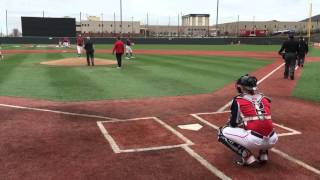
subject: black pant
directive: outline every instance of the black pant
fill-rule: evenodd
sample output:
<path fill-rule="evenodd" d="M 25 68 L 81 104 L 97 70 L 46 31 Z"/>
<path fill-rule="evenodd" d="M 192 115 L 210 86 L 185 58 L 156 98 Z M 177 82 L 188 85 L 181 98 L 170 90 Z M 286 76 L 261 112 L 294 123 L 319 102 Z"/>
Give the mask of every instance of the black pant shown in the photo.
<path fill-rule="evenodd" d="M 286 53 L 285 56 L 285 63 L 284 78 L 288 78 L 289 74 L 291 79 L 294 79 L 294 74 L 296 63 L 296 61 L 297 57 L 295 53 Z"/>
<path fill-rule="evenodd" d="M 299 53 L 298 58 L 298 66 L 303 67 L 305 58 L 305 53 Z"/>
<path fill-rule="evenodd" d="M 87 65 L 90 66 L 90 65 L 94 66 L 94 52 L 93 51 L 91 52 L 86 52 L 87 60 Z"/>
<path fill-rule="evenodd" d="M 116 53 L 116 57 L 118 65 L 118 67 L 121 67 L 122 65 L 122 57 L 123 53 Z"/>

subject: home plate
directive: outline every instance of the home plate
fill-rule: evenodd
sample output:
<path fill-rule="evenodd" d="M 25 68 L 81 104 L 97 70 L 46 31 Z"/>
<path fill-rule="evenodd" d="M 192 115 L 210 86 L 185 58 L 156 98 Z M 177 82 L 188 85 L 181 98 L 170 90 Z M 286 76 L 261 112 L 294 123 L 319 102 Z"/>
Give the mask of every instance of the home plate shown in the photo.
<path fill-rule="evenodd" d="M 203 126 L 197 123 L 196 124 L 192 124 L 182 125 L 178 125 L 179 128 L 182 129 L 195 131 L 199 131 Z"/>

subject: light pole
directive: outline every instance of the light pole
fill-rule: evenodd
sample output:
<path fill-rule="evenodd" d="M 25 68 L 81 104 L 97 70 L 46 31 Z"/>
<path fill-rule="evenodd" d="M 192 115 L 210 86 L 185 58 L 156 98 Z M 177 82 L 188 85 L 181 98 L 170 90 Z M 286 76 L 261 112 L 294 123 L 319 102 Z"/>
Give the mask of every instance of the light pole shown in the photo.
<path fill-rule="evenodd" d="M 104 27 L 103 22 L 103 13 L 101 13 L 101 34 L 103 37 L 103 25 Z"/>
<path fill-rule="evenodd" d="M 113 23 L 114 31 L 114 37 L 116 34 L 116 16 L 114 11 L 114 19 Z"/>
<path fill-rule="evenodd" d="M 6 35 L 8 38 L 8 14 L 6 9 Z"/>
<path fill-rule="evenodd" d="M 311 32 L 312 24 L 311 20 L 312 16 L 312 0 L 309 0 L 309 14 L 308 29 L 308 45 L 310 45 L 311 39 Z"/>
<path fill-rule="evenodd" d="M 217 0 L 217 5 L 216 9 L 217 13 L 216 14 L 216 36 L 218 36 L 218 24 L 219 10 L 219 0 Z"/>
<path fill-rule="evenodd" d="M 120 35 L 122 35 L 122 0 L 120 0 Z"/>
<path fill-rule="evenodd" d="M 131 17 L 131 34 L 133 37 L 133 17 Z"/>

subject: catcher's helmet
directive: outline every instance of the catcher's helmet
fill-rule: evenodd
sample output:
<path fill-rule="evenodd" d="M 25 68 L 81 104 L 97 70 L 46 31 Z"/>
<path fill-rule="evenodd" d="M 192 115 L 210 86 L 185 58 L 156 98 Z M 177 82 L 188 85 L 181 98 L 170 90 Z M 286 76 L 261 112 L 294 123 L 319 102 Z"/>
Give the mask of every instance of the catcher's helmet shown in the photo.
<path fill-rule="evenodd" d="M 249 76 L 247 73 L 246 75 L 242 76 L 237 80 L 236 84 L 237 86 L 241 86 L 246 89 L 250 91 L 254 91 L 257 90 L 257 78 L 253 76 Z"/>

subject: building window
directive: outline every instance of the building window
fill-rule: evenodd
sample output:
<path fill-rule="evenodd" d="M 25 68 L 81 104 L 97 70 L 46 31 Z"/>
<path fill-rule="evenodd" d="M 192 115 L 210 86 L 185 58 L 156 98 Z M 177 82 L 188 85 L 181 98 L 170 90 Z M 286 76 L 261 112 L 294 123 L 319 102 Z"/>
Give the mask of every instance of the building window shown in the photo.
<path fill-rule="evenodd" d="M 248 26 L 245 25 L 244 27 L 246 28 Z"/>
<path fill-rule="evenodd" d="M 288 26 L 284 25 L 284 29 L 285 28 Z"/>
<path fill-rule="evenodd" d="M 274 28 L 278 27 L 276 26 L 278 25 L 274 25 Z"/>
<path fill-rule="evenodd" d="M 111 23 L 110 27 L 114 26 L 112 25 Z"/>
<path fill-rule="evenodd" d="M 267 28 L 267 25 L 263 26 L 266 28 Z"/>
<path fill-rule="evenodd" d="M 119 25 L 119 27 L 122 27 L 122 25 Z"/>
<path fill-rule="evenodd" d="M 127 26 L 130 27 L 130 25 Z"/>

